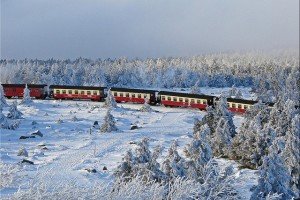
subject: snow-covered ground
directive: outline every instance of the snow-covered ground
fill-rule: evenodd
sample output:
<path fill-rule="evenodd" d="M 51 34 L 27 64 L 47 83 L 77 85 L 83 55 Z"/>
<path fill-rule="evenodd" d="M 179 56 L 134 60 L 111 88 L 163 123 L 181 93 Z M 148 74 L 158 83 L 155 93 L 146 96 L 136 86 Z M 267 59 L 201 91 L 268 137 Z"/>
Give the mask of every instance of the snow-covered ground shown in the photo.
<path fill-rule="evenodd" d="M 179 152 L 182 153 L 183 146 L 191 140 L 193 128 L 194 119 L 203 117 L 205 113 L 198 110 L 178 108 L 167 108 L 159 106 L 151 107 L 157 112 L 139 112 L 142 105 L 134 104 L 119 104 L 120 108 L 114 109 L 112 113 L 116 120 L 119 131 L 110 133 L 101 133 L 98 128 L 92 128 L 94 121 L 98 121 L 101 127 L 106 111 L 102 102 L 76 101 L 35 100 L 33 105 L 29 107 L 19 105 L 19 109 L 24 115 L 19 128 L 15 130 L 0 129 L 1 133 L 1 146 L 0 150 L 1 156 L 0 169 L 1 173 L 0 190 L 2 197 L 9 197 L 19 189 L 25 189 L 29 187 L 30 183 L 43 184 L 50 188 L 58 184 L 73 184 L 79 187 L 91 187 L 95 184 L 112 180 L 112 174 L 120 162 L 127 149 L 134 148 L 134 142 L 139 141 L 144 137 L 149 137 L 151 147 L 160 144 L 164 147 L 164 156 L 172 140 L 178 139 L 179 145 Z M 249 188 L 256 183 L 257 177 L 253 171 L 247 169 L 239 170 L 236 163 L 219 158 L 221 166 L 226 166 L 233 163 L 235 167 L 235 185 L 243 198 L 249 197 Z M 34 165 L 19 163 L 25 157 L 17 156 L 18 151 L 22 146 L 29 152 L 28 160 L 33 161 Z M 21 140 L 19 136 L 26 136 L 38 129 L 44 136 Z M 235 126 L 239 127 L 243 119 L 242 115 L 234 117 Z M 131 124 L 137 124 L 140 129 L 130 130 Z M 86 169 L 96 169 L 98 173 L 89 173 Z M 105 165 L 108 170 L 102 170 Z M 8 113 L 6 108 L 3 113 Z M 8 103 L 12 103 L 11 99 Z"/>

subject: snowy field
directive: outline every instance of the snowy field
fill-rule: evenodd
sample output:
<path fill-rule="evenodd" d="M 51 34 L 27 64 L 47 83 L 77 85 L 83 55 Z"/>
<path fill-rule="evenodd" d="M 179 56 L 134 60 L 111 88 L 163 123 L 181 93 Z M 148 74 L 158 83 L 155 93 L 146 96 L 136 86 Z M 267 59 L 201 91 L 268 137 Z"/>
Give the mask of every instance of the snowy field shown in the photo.
<path fill-rule="evenodd" d="M 112 113 L 116 120 L 119 131 L 110 133 L 101 133 L 98 127 L 92 128 L 94 122 L 98 120 L 100 127 L 106 112 L 102 102 L 78 101 L 35 100 L 33 105 L 29 107 L 19 105 L 19 110 L 24 114 L 20 126 L 17 130 L 0 129 L 1 133 L 1 146 L 0 151 L 1 155 L 0 172 L 1 170 L 0 191 L 2 198 L 10 198 L 18 189 L 25 190 L 32 184 L 42 184 L 47 188 L 53 188 L 58 184 L 73 185 L 77 187 L 91 187 L 95 184 L 107 183 L 113 179 L 112 175 L 127 150 L 135 147 L 135 142 L 139 141 L 144 137 L 149 137 L 151 147 L 160 144 L 164 147 L 163 157 L 169 147 L 172 140 L 177 139 L 179 143 L 179 153 L 182 153 L 183 146 L 191 140 L 193 132 L 193 125 L 195 118 L 201 119 L 206 113 L 198 110 L 177 108 L 167 108 L 159 106 L 152 107 L 156 112 L 144 112 L 138 111 L 143 105 L 131 104 L 118 104 L 120 108 L 114 109 Z M 218 158 L 221 166 L 227 166 L 232 162 L 235 167 L 235 184 L 242 198 L 248 198 L 250 194 L 249 188 L 256 183 L 257 177 L 254 171 L 246 169 L 239 170 L 238 165 L 233 162 Z M 34 165 L 19 163 L 25 157 L 17 156 L 18 150 L 23 147 L 27 149 L 29 155 L 26 159 L 33 161 Z M 36 136 L 36 138 L 20 139 L 20 136 L 29 136 L 34 130 L 39 130 L 44 137 Z M 239 127 L 243 120 L 243 116 L 234 116 L 234 124 Z M 140 128 L 130 131 L 131 124 L 135 124 Z M 85 169 L 95 169 L 97 173 L 90 173 Z M 7 107 L 3 112 L 7 114 Z M 103 170 L 104 166 L 108 170 Z M 11 104 L 12 100 L 7 101 Z"/>

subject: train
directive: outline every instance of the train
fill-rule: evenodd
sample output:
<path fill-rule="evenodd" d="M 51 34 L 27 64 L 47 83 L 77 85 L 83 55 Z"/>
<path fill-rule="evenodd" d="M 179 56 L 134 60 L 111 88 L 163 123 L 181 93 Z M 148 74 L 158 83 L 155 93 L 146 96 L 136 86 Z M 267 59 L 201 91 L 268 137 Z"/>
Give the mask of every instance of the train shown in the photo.
<path fill-rule="evenodd" d="M 30 91 L 30 97 L 38 99 L 44 99 L 48 98 L 52 99 L 69 100 L 81 100 L 104 101 L 107 95 L 108 89 L 114 97 L 117 103 L 133 103 L 144 104 L 146 99 L 150 105 L 161 105 L 167 107 L 174 107 L 193 108 L 201 110 L 206 110 L 208 106 L 215 106 L 220 97 L 210 95 L 196 94 L 177 92 L 163 91 L 129 88 L 112 87 L 110 88 L 105 87 L 85 86 L 54 85 L 29 84 L 27 86 Z M 257 101 L 232 98 L 227 98 L 227 102 L 228 108 L 231 112 L 241 114 L 245 113 L 252 106 L 257 103 Z M 26 84 L 2 84 L 5 97 L 10 98 L 16 97 L 19 98 L 23 97 L 24 88 L 26 87 Z M 274 103 L 265 103 L 272 107 Z"/>

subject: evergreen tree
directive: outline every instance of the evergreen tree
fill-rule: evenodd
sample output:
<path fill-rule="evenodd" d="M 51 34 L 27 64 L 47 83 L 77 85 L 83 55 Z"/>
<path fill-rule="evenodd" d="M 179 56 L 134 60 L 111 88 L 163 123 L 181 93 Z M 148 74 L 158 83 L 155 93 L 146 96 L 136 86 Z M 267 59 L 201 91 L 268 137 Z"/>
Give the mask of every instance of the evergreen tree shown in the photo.
<path fill-rule="evenodd" d="M 233 87 L 229 90 L 228 95 L 229 98 L 239 98 L 237 97 L 236 96 L 239 91 L 235 86 L 231 86 Z"/>
<path fill-rule="evenodd" d="M 138 146 L 135 151 L 136 159 L 137 163 L 146 163 L 150 161 L 151 153 L 149 149 L 149 138 L 143 138 L 141 142 L 138 143 Z"/>
<path fill-rule="evenodd" d="M 194 126 L 193 129 L 194 134 L 196 134 L 200 130 L 203 125 L 207 125 L 210 129 L 210 133 L 216 132 L 215 131 L 215 130 L 217 122 L 215 120 L 216 116 L 216 112 L 214 108 L 210 106 L 206 108 L 206 113 L 202 119 L 203 120 L 195 120 Z"/>
<path fill-rule="evenodd" d="M 128 181 L 132 179 L 133 177 L 133 169 L 135 164 L 135 159 L 133 155 L 131 150 L 128 150 L 125 155 L 123 159 L 122 158 L 122 163 L 118 166 L 114 175 L 120 178 L 124 178 L 125 181 Z"/>
<path fill-rule="evenodd" d="M 235 93 L 235 98 L 240 99 L 244 98 L 243 97 L 243 95 L 241 91 L 242 90 L 237 90 L 236 95 Z"/>
<path fill-rule="evenodd" d="M 111 90 L 109 89 L 107 92 L 107 97 L 105 98 L 104 107 L 115 108 L 117 108 L 117 104 L 113 95 L 112 94 Z"/>
<path fill-rule="evenodd" d="M 140 109 L 140 111 L 145 112 L 152 112 L 153 110 L 149 104 L 149 101 L 146 97 L 145 100 L 144 104 Z"/>
<path fill-rule="evenodd" d="M 32 103 L 33 102 L 30 96 L 30 90 L 28 88 L 27 83 L 24 89 L 24 93 L 23 91 L 24 95 L 23 93 L 23 98 L 20 104 L 28 105 Z"/>
<path fill-rule="evenodd" d="M 225 124 L 225 122 L 226 122 L 229 129 L 230 135 L 232 138 L 236 135 L 235 126 L 233 122 L 233 115 L 228 109 L 227 100 L 225 96 L 221 95 L 218 102 L 217 102 L 215 114 L 214 121 L 216 122 L 215 124 L 219 123 L 221 118 L 223 118 Z"/>
<path fill-rule="evenodd" d="M 291 177 L 288 172 L 280 155 L 279 155 L 282 150 L 280 142 L 281 143 L 280 139 L 275 139 L 270 149 L 270 153 L 263 158 L 263 162 L 259 169 L 259 176 L 258 185 L 254 189 L 252 194 L 251 199 L 264 199 L 267 195 L 271 195 L 276 193 L 282 195 L 282 199 L 291 199 L 294 194 L 289 187 Z"/>
<path fill-rule="evenodd" d="M 229 125 L 228 121 L 227 121 L 223 118 L 221 118 L 218 123 L 216 130 L 213 135 L 212 140 L 211 142 L 214 155 L 215 156 L 228 156 L 231 148 L 232 140 L 231 132 L 231 128 Z"/>
<path fill-rule="evenodd" d="M 22 114 L 17 108 L 17 101 L 15 100 L 9 108 L 9 112 L 7 116 L 8 118 L 13 119 L 20 119 L 22 115 Z"/>
<path fill-rule="evenodd" d="M 267 105 L 266 105 L 261 102 L 257 102 L 259 103 L 253 105 L 244 115 L 244 121 L 241 126 L 238 134 L 233 138 L 231 151 L 230 152 L 230 157 L 233 159 L 238 160 L 245 166 L 251 168 L 255 168 L 261 164 L 261 159 L 264 154 L 267 150 L 275 136 L 275 130 L 270 127 L 264 129 L 264 127 L 269 120 L 269 115 L 270 111 Z M 267 138 L 263 137 L 267 136 Z"/>
<path fill-rule="evenodd" d="M 203 167 L 212 157 L 212 151 L 209 143 L 207 138 L 210 133 L 210 128 L 206 125 L 205 125 L 201 127 L 200 131 L 195 134 L 194 133 L 193 139 L 190 144 L 189 144 L 184 148 L 184 152 L 186 156 L 189 160 L 191 162 L 188 162 L 188 167 L 191 167 L 191 169 L 188 169 L 189 173 L 194 173 L 186 175 L 193 178 L 196 169 L 196 171 L 197 177 L 201 177 L 202 173 Z"/>
<path fill-rule="evenodd" d="M 0 128 L 7 129 L 9 128 L 9 125 L 7 119 L 3 113 L 2 114 L 3 111 L 2 104 L 0 104 Z"/>
<path fill-rule="evenodd" d="M 236 199 L 240 199 L 238 195 L 236 190 L 233 188 L 232 183 L 233 179 L 231 175 L 232 175 L 233 171 L 232 166 L 229 166 L 225 168 L 224 172 L 221 171 L 216 160 L 212 159 L 204 166 L 203 170 L 202 181 L 201 187 L 198 199 L 231 199 L 235 200 Z"/>
<path fill-rule="evenodd" d="M 3 108 L 4 106 L 8 106 L 8 105 L 6 101 L 4 93 L 3 87 L 0 83 L 0 107 L 2 104 Z"/>
<path fill-rule="evenodd" d="M 197 80 L 195 84 L 191 89 L 190 93 L 193 94 L 202 94 L 202 93 L 199 86 L 200 80 Z"/>
<path fill-rule="evenodd" d="M 282 157 L 284 158 L 285 164 L 288 169 L 290 176 L 291 174 L 291 179 L 290 186 L 294 192 L 297 199 L 298 198 L 300 197 L 300 162 L 299 164 L 300 158 L 300 115 L 297 115 L 293 118 L 290 130 L 286 133 L 285 138 L 286 143 L 282 153 Z"/>
<path fill-rule="evenodd" d="M 171 145 L 168 151 L 168 154 L 166 158 L 163 162 L 162 166 L 162 170 L 164 173 L 168 178 L 169 179 L 173 179 L 179 177 L 184 177 L 185 175 L 184 163 L 185 163 L 184 159 L 178 154 L 177 147 L 178 145 L 176 139 Z"/>
<path fill-rule="evenodd" d="M 136 177 L 140 177 L 144 182 L 154 181 L 157 182 L 161 182 L 167 179 L 165 175 L 160 169 L 160 164 L 156 161 L 161 153 L 162 149 L 160 146 L 156 146 L 151 153 L 149 146 L 149 138 L 143 138 L 137 145 L 137 147 L 134 152 L 134 154 L 131 153 L 131 151 L 128 151 L 123 159 L 122 163 L 118 166 L 115 175 L 125 181 L 129 181 Z"/>
<path fill-rule="evenodd" d="M 299 110 L 296 109 L 296 105 L 294 101 L 290 100 L 285 101 L 287 102 L 282 103 L 282 107 L 279 111 L 279 113 L 277 112 L 271 112 L 272 121 L 272 125 L 273 127 L 280 136 L 284 136 L 288 130 L 289 130 L 292 123 L 292 119 L 296 116 L 295 115 L 299 113 Z M 275 109 L 277 108 L 273 108 L 272 111 Z M 277 113 L 277 116 L 273 116 L 276 115 Z"/>
<path fill-rule="evenodd" d="M 115 124 L 116 123 L 114 118 L 112 114 L 111 115 L 111 110 L 112 109 L 108 108 L 107 112 L 104 118 L 104 122 L 101 127 L 100 130 L 102 132 L 109 132 L 116 131 L 118 130 Z"/>

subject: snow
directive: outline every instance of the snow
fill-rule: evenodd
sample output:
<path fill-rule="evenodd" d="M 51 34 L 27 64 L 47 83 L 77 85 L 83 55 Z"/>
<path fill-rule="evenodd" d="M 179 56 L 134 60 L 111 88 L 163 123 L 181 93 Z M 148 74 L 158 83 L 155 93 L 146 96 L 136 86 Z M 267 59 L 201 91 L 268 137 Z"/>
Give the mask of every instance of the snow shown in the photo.
<path fill-rule="evenodd" d="M 112 109 L 112 113 L 115 119 L 118 130 L 110 133 L 103 133 L 97 128 L 93 128 L 93 122 L 97 121 L 102 124 L 107 110 L 102 102 L 76 101 L 35 100 L 30 107 L 19 104 L 18 108 L 23 114 L 19 128 L 15 130 L 0 129 L 1 133 L 0 163 L 1 177 L 7 177 L 6 182 L 2 180 L 0 192 L 3 196 L 8 198 L 20 188 L 25 189 L 29 187 L 29 183 L 44 184 L 48 188 L 53 188 L 58 183 L 67 184 L 71 183 L 75 186 L 93 187 L 93 185 L 111 181 L 113 172 L 120 163 L 127 150 L 137 147 L 131 142 L 138 142 L 145 137 L 149 137 L 151 148 L 158 145 L 164 146 L 163 156 L 167 156 L 167 151 L 173 140 L 177 139 L 179 147 L 178 152 L 182 156 L 184 146 L 192 140 L 193 124 L 195 118 L 201 119 L 206 112 L 192 109 L 176 108 L 168 108 L 157 106 L 151 107 L 155 112 L 142 112 L 138 110 L 144 105 L 134 104 L 121 104 L 119 108 Z M 239 165 L 235 164 L 235 184 L 243 197 L 249 198 L 251 194 L 249 189 L 258 181 L 255 171 L 246 169 L 238 170 Z M 33 161 L 35 165 L 21 164 L 23 157 L 17 155 L 20 148 L 25 148 L 28 152 L 27 160 Z M 19 136 L 28 136 L 38 129 L 44 136 L 20 140 Z M 238 129 L 243 120 L 243 116 L 234 116 L 234 122 Z M 223 167 L 235 162 L 219 159 Z M 130 130 L 132 124 L 136 124 L 139 128 L 134 130 Z M 90 173 L 85 169 L 96 169 L 97 173 Z M 8 114 L 8 108 L 4 108 L 3 114 Z M 12 105 L 12 99 L 6 102 Z M 103 170 L 104 165 L 108 170 Z M 60 119 L 60 123 L 56 122 Z"/>

